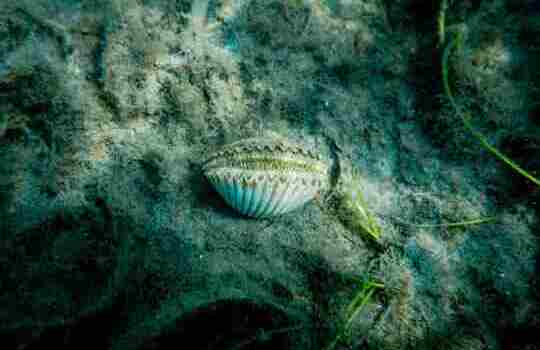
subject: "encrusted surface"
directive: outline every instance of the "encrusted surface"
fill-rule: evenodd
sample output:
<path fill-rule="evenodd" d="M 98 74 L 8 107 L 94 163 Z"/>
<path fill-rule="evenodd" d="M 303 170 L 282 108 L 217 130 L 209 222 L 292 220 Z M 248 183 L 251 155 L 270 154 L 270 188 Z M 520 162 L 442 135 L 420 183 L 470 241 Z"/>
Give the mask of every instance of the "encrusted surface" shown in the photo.
<path fill-rule="evenodd" d="M 538 288 L 539 189 L 507 171 L 504 165 L 475 142 L 446 98 L 440 82 L 442 48 L 435 25 L 445 2 L 447 39 L 461 32 L 464 41 L 450 54 L 448 72 L 456 103 L 494 146 L 528 171 L 540 170 L 540 50 L 540 8 L 532 1 L 307 0 L 144 0 L 21 0 L 0 2 L 0 186 L 0 342 L 2 349 L 83 348 L 126 350 L 165 348 L 171 343 L 190 344 L 190 349 L 325 349 L 341 333 L 339 349 L 435 349 L 536 349 L 540 326 Z M 251 220 L 236 216 L 220 196 L 238 204 L 236 210 L 259 215 L 289 211 L 323 189 L 323 201 L 272 220 Z M 384 284 L 362 307 L 345 333 L 337 329 L 346 322 L 348 305 L 372 282 Z M 380 250 L 357 231 L 366 227 L 364 209 L 380 228 Z M 215 153 L 204 166 L 210 184 L 195 165 L 221 145 L 240 138 Z M 321 150 L 303 145 L 310 138 Z M 349 176 L 349 168 L 360 170 L 361 176 Z M 327 157 L 332 173 L 327 186 Z M 485 217 L 497 220 L 472 225 Z"/>

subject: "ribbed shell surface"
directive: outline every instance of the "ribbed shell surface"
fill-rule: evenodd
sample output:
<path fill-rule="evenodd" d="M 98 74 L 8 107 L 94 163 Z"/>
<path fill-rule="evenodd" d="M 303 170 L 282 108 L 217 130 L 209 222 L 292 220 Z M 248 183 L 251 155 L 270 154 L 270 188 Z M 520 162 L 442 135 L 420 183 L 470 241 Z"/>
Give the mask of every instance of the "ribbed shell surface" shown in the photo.
<path fill-rule="evenodd" d="M 217 191 L 229 205 L 244 215 L 258 218 L 279 215 L 297 209 L 315 197 L 326 184 L 327 166 L 314 152 L 281 139 L 266 139 L 252 138 L 230 144 L 210 157 L 206 162 L 203 169 L 206 176 Z"/>

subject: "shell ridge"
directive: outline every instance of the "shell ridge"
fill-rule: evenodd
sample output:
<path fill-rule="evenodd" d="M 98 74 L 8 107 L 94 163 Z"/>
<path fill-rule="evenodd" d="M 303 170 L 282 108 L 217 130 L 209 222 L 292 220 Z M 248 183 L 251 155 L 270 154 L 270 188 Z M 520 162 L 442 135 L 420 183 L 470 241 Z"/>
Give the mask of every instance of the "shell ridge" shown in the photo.
<path fill-rule="evenodd" d="M 269 191 L 265 205 L 261 208 L 261 211 L 260 216 L 264 217 L 266 216 L 270 216 L 271 214 L 271 209 L 273 206 L 273 204 L 276 199 L 276 195 L 279 189 L 274 180 L 274 176 L 268 175 L 267 186 L 269 190 Z"/>
<path fill-rule="evenodd" d="M 260 201 L 260 187 L 257 182 L 256 178 L 256 174 L 253 174 L 250 184 L 249 184 L 251 191 L 252 196 L 251 197 L 249 207 L 249 215 L 252 216 L 256 217 L 256 210 Z"/>
<path fill-rule="evenodd" d="M 274 209 L 274 213 L 277 215 L 284 213 L 286 211 L 287 207 L 292 199 L 292 192 L 293 184 L 289 182 L 286 182 L 281 185 L 283 186 L 281 198 L 280 199 L 276 205 Z"/>
<path fill-rule="evenodd" d="M 245 215 L 255 217 L 266 217 L 289 212 L 302 206 L 314 197 L 326 182 L 328 174 L 328 164 L 310 147 L 292 142 L 280 137 L 274 137 L 266 139 L 250 138 L 232 143 L 213 153 L 205 162 L 202 167 L 204 173 L 216 190 L 231 207 Z"/>
<path fill-rule="evenodd" d="M 253 185 L 253 180 L 251 175 L 248 180 L 245 183 L 246 196 L 247 196 L 245 203 L 246 207 L 245 208 L 246 215 L 252 216 L 253 215 L 254 203 L 256 199 L 256 189 Z"/>
<path fill-rule="evenodd" d="M 239 204 L 243 196 L 243 192 L 240 187 L 239 184 L 239 180 L 236 176 L 231 179 L 231 201 L 230 205 L 238 211 L 242 213 L 242 208 Z"/>
<path fill-rule="evenodd" d="M 254 208 L 254 216 L 258 218 L 261 214 L 261 210 L 266 203 L 268 202 L 268 198 L 269 194 L 271 188 L 268 185 L 268 181 L 266 181 L 266 177 L 263 175 L 259 175 L 260 176 L 256 177 L 257 180 L 259 185 L 257 186 L 258 192 L 257 190 L 258 195 L 257 202 Z"/>
<path fill-rule="evenodd" d="M 302 185 L 303 176 L 296 177 L 296 186 L 293 187 L 291 191 L 292 192 L 290 201 L 284 211 L 285 212 L 294 210 L 304 205 L 308 201 L 306 200 L 312 199 L 308 196 L 306 196 L 306 186 Z"/>
<path fill-rule="evenodd" d="M 283 205 L 280 213 L 284 213 L 295 209 L 299 207 L 297 204 L 300 199 L 301 191 L 299 186 L 298 185 L 298 176 L 293 183 L 292 181 L 288 186 L 288 190 L 287 188 L 288 194 L 288 199 Z"/>
<path fill-rule="evenodd" d="M 241 174 L 238 178 L 238 185 L 239 193 L 241 193 L 241 196 L 239 197 L 238 206 L 242 209 L 239 211 L 243 214 L 247 215 L 247 204 L 248 198 L 249 192 L 248 194 L 249 189 L 246 185 L 246 176 L 245 174 Z"/>
<path fill-rule="evenodd" d="M 297 203 L 300 199 L 303 193 L 302 188 L 301 182 L 300 181 L 300 177 L 295 177 L 294 181 L 291 182 L 290 191 L 289 197 L 283 208 L 283 213 L 286 212 L 293 210 L 297 208 Z"/>
<path fill-rule="evenodd" d="M 273 206 L 269 209 L 269 213 L 270 215 L 274 215 L 279 213 L 283 202 L 286 198 L 288 190 L 287 181 L 286 181 L 284 176 L 283 175 L 279 175 L 276 179 L 277 186 L 280 190 L 278 192 L 278 196 L 276 196 L 276 200 L 274 202 Z"/>

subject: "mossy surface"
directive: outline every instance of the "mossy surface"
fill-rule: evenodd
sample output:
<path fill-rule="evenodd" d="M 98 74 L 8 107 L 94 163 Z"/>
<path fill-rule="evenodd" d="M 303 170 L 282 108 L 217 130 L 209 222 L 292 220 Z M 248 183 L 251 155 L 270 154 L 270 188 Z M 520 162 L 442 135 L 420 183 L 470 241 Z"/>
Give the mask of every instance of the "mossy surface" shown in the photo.
<path fill-rule="evenodd" d="M 0 343 L 7 349 L 39 348 L 154 349 L 170 344 L 195 344 L 198 349 L 322 349 L 327 346 L 356 349 L 533 349 L 540 345 L 530 336 L 540 331 L 538 224 L 540 189 L 508 168 L 472 138 L 458 112 L 464 111 L 487 142 L 535 177 L 539 177 L 540 79 L 540 8 L 531 1 L 445 1 L 445 19 L 441 21 L 441 1 L 315 0 L 188 0 L 34 1 L 4 1 L 0 6 L 0 173 Z M 229 208 L 202 175 L 205 158 L 233 141 L 273 134 L 310 145 L 329 166 L 328 192 L 300 210 L 267 220 L 246 219 Z M 449 103 L 443 82 L 444 46 L 457 32 L 463 35 L 458 47 L 447 55 L 447 78 L 455 103 Z M 241 166 L 259 166 L 261 159 L 250 159 Z M 385 288 L 364 288 L 371 282 Z"/>

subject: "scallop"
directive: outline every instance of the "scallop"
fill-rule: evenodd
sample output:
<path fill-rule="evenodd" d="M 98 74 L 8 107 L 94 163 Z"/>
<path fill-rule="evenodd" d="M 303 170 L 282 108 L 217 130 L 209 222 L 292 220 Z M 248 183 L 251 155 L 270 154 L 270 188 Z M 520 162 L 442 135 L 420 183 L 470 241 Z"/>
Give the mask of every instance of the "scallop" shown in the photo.
<path fill-rule="evenodd" d="M 328 174 L 328 165 L 318 154 L 311 149 L 289 141 L 280 137 L 270 138 L 249 138 L 225 146 L 219 151 L 210 156 L 203 165 L 203 170 L 205 175 L 216 190 L 231 207 L 246 216 L 258 218 L 269 217 L 286 213 L 301 207 L 318 195 L 326 187 Z"/>

